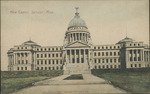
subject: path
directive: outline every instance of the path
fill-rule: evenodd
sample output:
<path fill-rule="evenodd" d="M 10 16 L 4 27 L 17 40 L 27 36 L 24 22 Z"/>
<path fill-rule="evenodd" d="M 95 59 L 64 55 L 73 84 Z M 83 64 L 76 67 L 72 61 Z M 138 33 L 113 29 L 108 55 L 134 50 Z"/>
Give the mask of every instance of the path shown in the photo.
<path fill-rule="evenodd" d="M 14 94 L 91 94 L 108 93 L 124 93 L 126 92 L 122 90 L 113 86 L 114 85 L 109 84 L 107 80 L 106 82 L 104 79 L 94 76 L 91 74 L 83 74 L 83 76 L 84 80 L 62 80 L 65 78 L 71 75 L 64 75 L 50 79 L 34 83 L 34 86 L 27 88 L 21 90 L 13 93 Z"/>

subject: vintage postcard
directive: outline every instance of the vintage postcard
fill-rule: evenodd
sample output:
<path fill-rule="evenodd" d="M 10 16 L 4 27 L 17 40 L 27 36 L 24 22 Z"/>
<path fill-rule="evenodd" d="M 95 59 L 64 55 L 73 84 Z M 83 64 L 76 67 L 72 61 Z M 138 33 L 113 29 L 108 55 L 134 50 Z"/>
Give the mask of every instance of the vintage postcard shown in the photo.
<path fill-rule="evenodd" d="M 70 1 L 66 0 L 62 1 L 43 0 L 32 0 L 30 1 L 26 0 L 2 1 L 1 2 L 1 94 L 99 94 L 137 93 L 150 93 L 150 57 L 149 34 L 149 0 L 86 0 Z"/>

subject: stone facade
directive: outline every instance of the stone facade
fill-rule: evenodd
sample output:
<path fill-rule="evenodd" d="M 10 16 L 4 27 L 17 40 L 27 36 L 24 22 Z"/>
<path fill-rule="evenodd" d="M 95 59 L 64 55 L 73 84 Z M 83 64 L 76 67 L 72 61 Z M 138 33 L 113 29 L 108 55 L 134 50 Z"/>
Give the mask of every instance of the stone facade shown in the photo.
<path fill-rule="evenodd" d="M 85 73 L 90 73 L 92 68 L 93 69 L 105 69 L 136 68 L 143 68 L 150 67 L 150 50 L 148 46 L 148 45 L 143 44 L 143 42 L 136 42 L 136 41 L 132 39 L 127 37 L 121 40 L 117 43 L 113 45 L 93 45 L 92 42 L 90 33 L 84 21 L 80 17 L 78 12 L 76 12 L 74 17 L 70 22 L 64 37 L 64 45 L 62 46 L 49 46 L 45 47 L 41 46 L 30 40 L 25 42 L 21 45 L 15 46 L 8 51 L 8 70 L 11 71 L 22 71 L 43 70 L 64 70 L 64 74 Z"/>

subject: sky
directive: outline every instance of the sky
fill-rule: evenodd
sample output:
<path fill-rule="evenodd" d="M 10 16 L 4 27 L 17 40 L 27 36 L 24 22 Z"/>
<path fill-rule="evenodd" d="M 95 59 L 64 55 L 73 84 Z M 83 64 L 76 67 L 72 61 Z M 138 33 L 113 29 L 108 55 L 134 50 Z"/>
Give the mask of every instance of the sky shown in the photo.
<path fill-rule="evenodd" d="M 85 22 L 91 34 L 92 41 L 93 45 L 97 45 L 114 44 L 120 40 L 126 37 L 126 36 L 135 40 L 139 42 L 142 41 L 146 44 L 149 44 L 149 0 L 97 0 L 93 1 L 87 0 L 89 1 L 1 1 L 1 70 L 7 70 L 8 62 L 7 51 L 15 45 L 20 45 L 24 42 L 30 39 L 38 44 L 42 46 L 62 46 L 65 34 L 69 23 L 73 18 L 76 11 L 74 7 L 79 7 L 78 11 L 80 16 Z"/>

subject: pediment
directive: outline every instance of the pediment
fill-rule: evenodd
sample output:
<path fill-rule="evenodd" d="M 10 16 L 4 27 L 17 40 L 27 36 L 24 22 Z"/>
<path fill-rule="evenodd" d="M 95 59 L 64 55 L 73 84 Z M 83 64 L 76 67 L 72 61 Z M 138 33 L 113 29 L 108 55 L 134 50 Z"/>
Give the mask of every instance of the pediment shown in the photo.
<path fill-rule="evenodd" d="M 77 42 L 79 41 L 75 42 L 71 44 L 70 44 L 66 47 L 72 47 L 70 48 L 75 47 L 88 47 L 90 46 L 81 42 Z"/>

